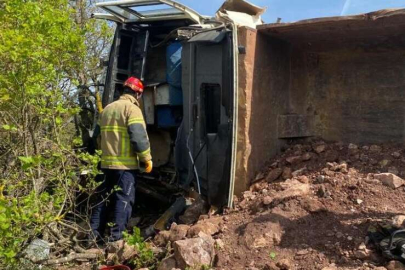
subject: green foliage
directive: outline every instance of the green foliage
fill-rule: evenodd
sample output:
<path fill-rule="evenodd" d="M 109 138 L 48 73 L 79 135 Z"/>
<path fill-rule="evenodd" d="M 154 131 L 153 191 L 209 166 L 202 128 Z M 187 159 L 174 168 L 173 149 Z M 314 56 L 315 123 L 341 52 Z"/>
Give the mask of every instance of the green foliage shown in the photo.
<path fill-rule="evenodd" d="M 126 232 L 124 232 L 124 239 L 129 245 L 134 246 L 137 252 L 138 252 L 137 257 L 133 259 L 132 263 L 134 264 L 137 269 L 143 267 L 154 267 L 156 263 L 156 259 L 155 258 L 152 250 L 149 246 L 144 240 L 141 235 L 140 229 L 134 226 L 133 230 L 133 234 L 129 234 Z"/>
<path fill-rule="evenodd" d="M 90 65 L 86 60 L 97 41 L 90 42 L 86 39 L 93 35 L 100 39 L 109 32 L 105 23 L 87 22 L 76 20 L 79 10 L 74 10 L 69 0 L 7 0 L 0 3 L 0 176 L 0 269 L 18 264 L 17 256 L 33 238 L 43 235 L 51 226 L 56 229 L 67 214 L 75 216 L 77 193 L 91 194 L 97 185 L 93 179 L 99 172 L 97 166 L 100 160 L 100 153 L 91 156 L 76 149 L 83 143 L 78 137 L 74 122 L 81 110 L 73 98 L 76 94 L 81 72 L 87 73 Z M 92 57 L 91 63 L 95 69 L 95 61 Z M 92 72 L 95 77 L 98 73 Z"/>
<path fill-rule="evenodd" d="M 278 255 L 274 252 L 270 252 L 269 255 L 270 259 L 275 260 L 277 256 Z"/>

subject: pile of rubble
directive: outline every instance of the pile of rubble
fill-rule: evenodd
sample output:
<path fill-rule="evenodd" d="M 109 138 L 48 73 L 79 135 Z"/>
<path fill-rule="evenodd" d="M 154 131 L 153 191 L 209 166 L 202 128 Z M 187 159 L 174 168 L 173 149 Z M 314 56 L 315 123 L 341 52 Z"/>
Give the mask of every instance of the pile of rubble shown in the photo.
<path fill-rule="evenodd" d="M 213 265 L 216 257 L 216 249 L 223 247 L 223 243 L 221 239 L 215 238 L 218 234 L 223 232 L 225 228 L 223 217 L 215 217 L 209 218 L 204 214 L 195 225 L 187 225 L 183 224 L 179 225 L 175 223 L 172 224 L 170 230 L 166 231 L 162 231 L 155 237 L 154 242 L 157 246 L 173 249 L 173 253 L 163 260 L 159 265 L 158 270 L 186 269 L 198 269 L 204 267 L 209 267 Z"/>
<path fill-rule="evenodd" d="M 405 265 L 396 261 L 386 261 L 367 236 L 370 227 L 381 221 L 389 221 L 397 227 L 404 227 L 405 214 L 405 181 L 401 178 L 405 177 L 405 149 L 394 145 L 381 145 L 359 146 L 353 144 L 327 143 L 320 140 L 291 145 L 279 156 L 270 161 L 268 167 L 253 180 L 250 190 L 235 198 L 235 208 L 226 210 L 223 215 L 203 215 L 208 211 L 203 202 L 198 200 L 188 208 L 177 224 L 172 224 L 169 230 L 159 232 L 153 240 L 155 252 L 162 260 L 156 268 L 160 270 L 197 269 L 291 270 L 300 269 L 304 270 L 373 269 L 382 270 L 405 269 Z M 123 242 L 122 252 L 110 250 L 114 256 L 124 256 L 118 261 L 125 261 L 126 257 L 134 255 L 127 252 Z"/>
<path fill-rule="evenodd" d="M 404 178 L 405 166 L 404 149 L 394 145 L 381 145 L 359 146 L 353 144 L 327 143 L 321 140 L 292 145 L 279 156 L 270 161 L 266 169 L 254 179 L 251 189 L 235 200 L 235 208 L 226 212 L 223 216 L 208 217 L 203 215 L 196 225 L 173 225 L 170 231 L 161 232 L 154 241 L 162 246 L 169 244 L 174 250 L 174 255 L 164 260 L 159 269 L 163 270 L 177 267 L 181 269 L 210 265 L 215 269 L 247 269 L 251 270 L 264 269 L 272 270 L 305 269 L 335 270 L 340 269 L 405 269 L 400 262 L 387 262 L 366 237 L 370 226 L 384 220 L 389 220 L 401 227 L 405 217 L 399 215 L 405 212 L 405 203 Z"/>

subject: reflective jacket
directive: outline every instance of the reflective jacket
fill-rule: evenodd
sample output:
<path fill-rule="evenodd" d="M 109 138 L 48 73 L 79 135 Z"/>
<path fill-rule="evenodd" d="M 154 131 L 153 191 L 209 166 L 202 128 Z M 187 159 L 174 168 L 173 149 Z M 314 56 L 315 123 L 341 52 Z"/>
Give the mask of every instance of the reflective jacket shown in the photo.
<path fill-rule="evenodd" d="M 151 155 L 149 139 L 146 130 L 146 126 L 143 115 L 136 98 L 130 95 L 122 95 L 120 99 L 108 105 L 101 114 L 98 125 L 95 130 L 94 135 L 96 137 L 100 136 L 102 155 L 101 167 L 105 169 L 128 170 L 132 170 L 139 169 L 139 162 L 145 162 L 152 159 Z"/>

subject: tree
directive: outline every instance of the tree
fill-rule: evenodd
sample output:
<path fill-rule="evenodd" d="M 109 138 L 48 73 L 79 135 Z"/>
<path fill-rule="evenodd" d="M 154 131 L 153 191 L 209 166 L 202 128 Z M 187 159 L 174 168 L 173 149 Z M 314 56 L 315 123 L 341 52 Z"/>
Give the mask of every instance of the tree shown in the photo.
<path fill-rule="evenodd" d="M 96 85 L 101 73 L 98 57 L 106 52 L 111 35 L 107 24 L 89 20 L 89 1 L 45 0 L 0 0 L 0 167 L 0 264 L 0 268 L 17 262 L 18 255 L 32 239 L 40 234 L 49 241 L 56 243 L 54 249 L 60 248 L 59 253 L 82 250 L 72 237 L 72 233 L 77 233 L 77 226 L 73 226 L 65 217 L 75 215 L 78 193 L 91 193 L 96 185 L 93 180 L 97 172 L 98 157 L 76 150 L 81 141 L 76 136 L 74 121 L 82 111 L 76 101 L 77 94 L 84 96 L 83 89 L 87 89 L 89 94 L 82 105 L 89 102 L 97 89 Z M 87 176 L 80 176 L 80 172 L 87 169 Z M 93 104 L 87 107 L 94 110 Z M 66 249 L 70 245 L 72 249 Z"/>
<path fill-rule="evenodd" d="M 85 38 L 86 52 L 83 56 L 83 68 L 76 70 L 75 76 L 78 80 L 79 87 L 77 92 L 79 105 L 82 109 L 80 116 L 77 122 L 77 127 L 80 132 L 84 142 L 88 141 L 90 137 L 90 131 L 94 128 L 93 124 L 98 114 L 97 102 L 101 102 L 100 95 L 102 82 L 101 81 L 104 70 L 104 68 L 100 60 L 104 58 L 108 55 L 114 32 L 114 27 L 105 21 L 92 19 L 91 15 L 97 11 L 94 0 L 71 0 L 70 2 L 75 11 L 74 19 L 76 24 L 85 32 Z"/>

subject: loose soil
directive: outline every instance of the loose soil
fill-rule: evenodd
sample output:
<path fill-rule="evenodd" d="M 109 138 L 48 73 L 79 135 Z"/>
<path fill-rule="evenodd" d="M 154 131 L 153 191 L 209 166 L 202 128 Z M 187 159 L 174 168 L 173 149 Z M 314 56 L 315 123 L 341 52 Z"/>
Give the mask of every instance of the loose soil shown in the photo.
<path fill-rule="evenodd" d="M 324 269 L 375 269 L 387 263 L 382 256 L 367 243 L 366 237 L 369 226 L 384 220 L 391 220 L 394 216 L 405 213 L 405 192 L 403 187 L 396 189 L 385 186 L 372 177 L 375 173 L 391 172 L 403 178 L 405 170 L 404 148 L 394 145 L 365 146 L 347 145 L 340 143 L 325 143 L 321 141 L 293 145 L 281 155 L 270 161 L 267 169 L 256 178 L 257 183 L 253 184 L 250 191 L 245 192 L 242 197 L 236 199 L 235 208 L 224 215 L 224 225 L 220 233 L 214 237 L 222 240 L 225 244 L 218 252 L 218 256 L 215 269 Z M 275 204 L 267 202 L 282 190 L 283 177 L 289 177 L 310 185 L 311 191 L 309 195 L 294 197 Z M 267 182 L 274 177 L 274 171 L 278 168 L 286 172 L 273 182 Z M 292 178 L 287 167 L 296 175 Z"/>

